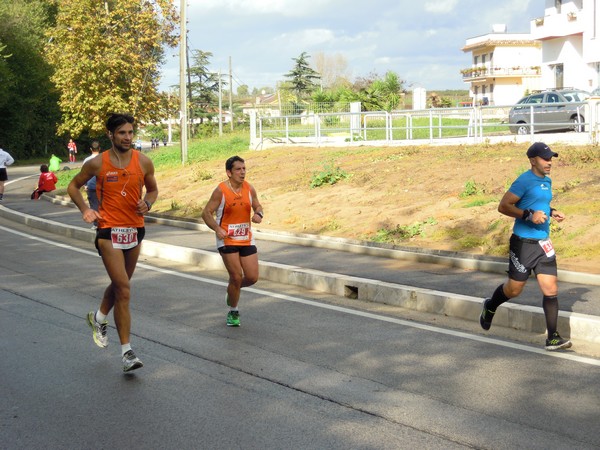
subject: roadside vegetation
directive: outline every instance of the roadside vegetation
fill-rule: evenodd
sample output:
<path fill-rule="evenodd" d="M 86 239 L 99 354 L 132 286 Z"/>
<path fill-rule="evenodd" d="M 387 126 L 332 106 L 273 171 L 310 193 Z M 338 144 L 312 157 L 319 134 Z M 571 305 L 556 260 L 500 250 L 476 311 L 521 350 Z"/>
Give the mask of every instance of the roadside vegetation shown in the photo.
<path fill-rule="evenodd" d="M 258 151 L 248 149 L 249 141 L 245 132 L 191 141 L 188 151 L 189 163 L 183 166 L 179 147 L 163 147 L 148 153 L 155 163 L 160 194 L 153 212 L 199 220 L 202 209 L 216 185 L 225 178 L 224 161 L 235 153 L 246 159 L 247 179 L 256 187 L 266 212 L 261 229 L 342 237 L 405 247 L 426 248 L 505 257 L 513 221 L 497 212 L 498 202 L 513 180 L 528 168 L 525 144 L 474 145 L 446 147 L 359 147 L 335 148 L 281 147 Z M 567 214 L 567 221 L 552 224 L 552 238 L 563 268 L 600 273 L 600 243 L 596 237 L 600 231 L 600 147 L 557 145 L 551 147 L 561 155 L 554 160 L 552 175 L 554 195 L 553 206 Z M 59 185 L 63 190 L 76 171 L 59 172 Z"/>

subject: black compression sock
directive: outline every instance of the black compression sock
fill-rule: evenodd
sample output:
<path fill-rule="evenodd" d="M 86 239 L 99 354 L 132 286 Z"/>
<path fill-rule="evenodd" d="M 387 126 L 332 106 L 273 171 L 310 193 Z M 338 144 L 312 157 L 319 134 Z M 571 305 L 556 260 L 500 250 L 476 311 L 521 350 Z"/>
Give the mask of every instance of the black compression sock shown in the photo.
<path fill-rule="evenodd" d="M 559 309 L 557 296 L 543 296 L 543 308 L 546 320 L 548 336 L 549 339 L 551 339 L 553 335 L 557 330 L 558 314 Z"/>
<path fill-rule="evenodd" d="M 488 306 L 489 310 L 494 311 L 498 308 L 497 307 L 504 303 L 508 301 L 510 299 L 504 294 L 503 287 L 503 283 L 496 288 L 491 298 L 491 301 Z"/>

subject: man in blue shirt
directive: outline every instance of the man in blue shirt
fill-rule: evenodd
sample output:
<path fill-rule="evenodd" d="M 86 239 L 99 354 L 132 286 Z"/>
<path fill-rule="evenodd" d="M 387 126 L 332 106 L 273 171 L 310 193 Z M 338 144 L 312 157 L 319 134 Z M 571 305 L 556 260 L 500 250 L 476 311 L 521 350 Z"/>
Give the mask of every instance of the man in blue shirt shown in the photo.
<path fill-rule="evenodd" d="M 480 323 L 483 329 L 489 330 L 497 307 L 509 300 L 520 295 L 532 271 L 535 273 L 543 298 L 543 308 L 546 320 L 548 337 L 545 348 L 550 351 L 572 347 L 571 342 L 560 337 L 557 328 L 559 307 L 557 298 L 558 290 L 556 255 L 549 236 L 550 228 L 550 218 L 560 222 L 565 219 L 564 214 L 550 206 L 552 198 L 552 183 L 549 177 L 553 157 L 559 157 L 543 142 L 536 142 L 529 147 L 527 154 L 532 168 L 519 176 L 504 195 L 497 210 L 502 214 L 516 218 L 510 243 L 508 280 L 497 288 L 491 297 L 484 300 Z"/>

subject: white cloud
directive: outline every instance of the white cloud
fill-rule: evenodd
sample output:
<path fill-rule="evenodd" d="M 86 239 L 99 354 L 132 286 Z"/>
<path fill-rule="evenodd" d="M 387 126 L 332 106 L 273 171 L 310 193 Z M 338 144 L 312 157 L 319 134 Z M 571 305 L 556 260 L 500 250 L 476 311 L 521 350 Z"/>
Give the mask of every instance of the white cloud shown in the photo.
<path fill-rule="evenodd" d="M 335 37 L 334 33 L 330 30 L 324 29 L 305 29 L 290 33 L 285 33 L 275 38 L 277 40 L 281 40 L 285 41 L 289 44 L 298 47 L 307 48 L 327 44 L 333 41 Z"/>
<path fill-rule="evenodd" d="M 313 14 L 315 10 L 319 10 L 337 2 L 333 0 L 316 0 L 306 1 L 284 0 L 190 0 L 189 5 L 189 10 L 202 14 L 202 12 L 210 12 L 210 10 L 217 10 L 221 11 L 226 10 L 226 14 L 231 14 L 248 16 L 261 15 L 278 15 L 290 17 L 304 17 Z"/>
<path fill-rule="evenodd" d="M 446 14 L 452 12 L 457 7 L 458 0 L 433 0 L 425 2 L 425 11 L 436 14 Z M 484 5 L 486 4 L 482 2 Z"/>

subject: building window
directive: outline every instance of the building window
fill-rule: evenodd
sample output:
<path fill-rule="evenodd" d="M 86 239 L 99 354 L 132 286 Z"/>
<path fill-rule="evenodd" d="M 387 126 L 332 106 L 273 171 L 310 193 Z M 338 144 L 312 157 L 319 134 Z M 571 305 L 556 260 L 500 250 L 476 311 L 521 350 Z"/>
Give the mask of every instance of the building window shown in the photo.
<path fill-rule="evenodd" d="M 479 60 L 479 56 L 474 56 L 474 65 L 477 65 Z"/>
<path fill-rule="evenodd" d="M 559 14 L 561 13 L 562 0 L 555 0 L 555 5 L 556 13 Z"/>
<path fill-rule="evenodd" d="M 486 56 L 488 55 L 484 54 L 482 56 L 482 64 L 485 65 L 486 63 Z"/>
<path fill-rule="evenodd" d="M 558 88 L 563 88 L 564 86 L 564 81 L 563 77 L 564 73 L 564 65 L 562 64 L 556 64 L 554 68 L 555 82 L 555 87 Z"/>

